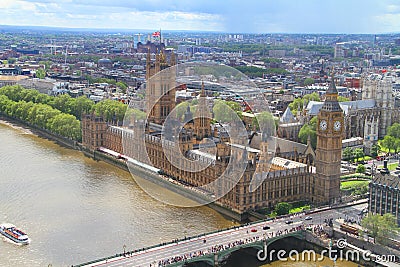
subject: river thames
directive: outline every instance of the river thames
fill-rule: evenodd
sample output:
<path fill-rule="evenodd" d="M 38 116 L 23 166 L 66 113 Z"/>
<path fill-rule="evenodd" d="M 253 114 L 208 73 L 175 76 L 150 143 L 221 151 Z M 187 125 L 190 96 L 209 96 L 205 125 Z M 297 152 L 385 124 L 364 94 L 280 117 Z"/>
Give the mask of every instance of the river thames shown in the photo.
<path fill-rule="evenodd" d="M 7 222 L 14 224 L 27 232 L 32 240 L 29 246 L 19 246 L 6 242 L 0 242 L 0 266 L 68 266 L 123 252 L 124 244 L 127 251 L 172 240 L 232 226 L 236 223 L 222 216 L 208 207 L 182 208 L 164 204 L 150 197 L 138 187 L 129 173 L 102 162 L 97 162 L 72 149 L 68 149 L 36 136 L 25 129 L 16 129 L 0 122 L 0 223 Z M 289 266 L 284 263 L 274 263 L 274 266 Z M 316 266 L 314 262 L 300 266 Z M 337 266 L 358 266 L 350 263 Z"/>

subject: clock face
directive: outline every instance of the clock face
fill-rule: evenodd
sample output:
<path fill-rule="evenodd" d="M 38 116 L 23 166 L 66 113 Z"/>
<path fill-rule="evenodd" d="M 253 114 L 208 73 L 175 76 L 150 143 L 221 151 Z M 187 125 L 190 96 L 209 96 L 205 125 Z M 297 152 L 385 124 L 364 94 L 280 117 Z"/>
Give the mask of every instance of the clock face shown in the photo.
<path fill-rule="evenodd" d="M 339 131 L 341 128 L 341 122 L 340 121 L 336 121 L 335 120 L 334 125 L 333 127 L 335 131 Z"/>
<path fill-rule="evenodd" d="M 320 123 L 320 129 L 324 131 L 327 129 L 327 122 L 325 120 L 321 120 Z"/>

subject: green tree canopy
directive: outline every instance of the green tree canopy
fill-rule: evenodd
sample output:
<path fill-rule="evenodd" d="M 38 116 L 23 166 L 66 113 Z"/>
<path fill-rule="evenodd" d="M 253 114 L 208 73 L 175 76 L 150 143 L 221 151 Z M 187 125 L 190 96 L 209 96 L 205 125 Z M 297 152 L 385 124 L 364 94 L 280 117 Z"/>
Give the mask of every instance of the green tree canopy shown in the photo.
<path fill-rule="evenodd" d="M 99 102 L 94 105 L 93 108 L 96 114 L 104 117 L 106 121 L 123 121 L 127 107 L 127 105 L 120 102 L 108 99 Z"/>
<path fill-rule="evenodd" d="M 312 147 L 315 149 L 317 144 L 317 136 L 316 131 L 317 117 L 313 117 L 308 124 L 303 125 L 299 132 L 299 138 L 301 142 L 301 143 L 306 144 L 308 139 L 308 136 L 310 136 L 311 142 Z"/>
<path fill-rule="evenodd" d="M 46 75 L 46 73 L 44 69 L 42 68 L 38 68 L 40 69 L 37 69 L 35 74 L 37 78 L 42 79 L 44 79 Z"/>
<path fill-rule="evenodd" d="M 275 135 L 279 120 L 280 119 L 274 119 L 273 115 L 270 112 L 264 111 L 255 116 L 253 119 L 253 125 L 255 125 L 256 129 L 261 131 L 266 137 L 273 136 Z"/>
<path fill-rule="evenodd" d="M 148 115 L 144 112 L 138 109 L 134 108 L 128 108 L 125 115 L 124 120 L 125 123 L 132 124 L 137 120 L 145 120 L 147 116 Z M 125 121 L 128 120 L 129 120 L 129 122 Z"/>
<path fill-rule="evenodd" d="M 183 118 L 186 111 L 188 107 L 189 106 L 190 106 L 189 102 L 185 101 L 180 103 L 175 107 L 175 111 L 177 118 L 181 121 L 183 121 Z"/>
<path fill-rule="evenodd" d="M 54 108 L 48 104 L 29 102 L 23 100 L 17 101 L 10 100 L 6 95 L 0 95 L 0 112 L 12 117 L 18 118 L 38 127 L 77 141 L 81 141 L 81 128 L 80 121 L 75 118 L 75 116 L 69 114 L 63 113 L 59 110 Z"/>
<path fill-rule="evenodd" d="M 362 164 L 358 164 L 357 168 L 356 169 L 356 173 L 365 173 L 365 166 Z"/>
<path fill-rule="evenodd" d="M 371 150 L 370 152 L 372 157 L 377 157 L 381 148 L 380 148 L 379 144 L 374 144 L 373 146 L 372 144 Z"/>
<path fill-rule="evenodd" d="M 388 135 L 398 139 L 400 139 L 400 124 L 398 123 L 394 123 L 392 126 L 388 127 Z"/>
<path fill-rule="evenodd" d="M 393 151 L 396 147 L 396 138 L 390 135 L 386 135 L 382 141 L 382 143 L 381 144 L 389 150 L 389 153 L 392 149 Z"/>
<path fill-rule="evenodd" d="M 298 111 L 296 110 L 303 110 L 304 106 L 305 105 L 306 105 L 311 101 L 321 101 L 320 97 L 319 97 L 318 93 L 315 92 L 311 94 L 307 94 L 300 98 L 297 98 L 291 103 L 289 105 L 290 110 L 294 113 Z"/>
<path fill-rule="evenodd" d="M 384 245 L 388 243 L 389 238 L 394 236 L 394 234 L 398 232 L 399 229 L 397 225 L 396 217 L 389 213 L 382 215 L 378 215 L 380 214 L 374 215 L 370 213 L 362 219 L 361 224 L 366 230 L 369 235 L 374 238 L 374 241 Z"/>
<path fill-rule="evenodd" d="M 80 122 L 72 115 L 63 113 L 57 115 L 50 119 L 49 119 L 48 123 L 47 128 L 54 133 L 64 136 L 71 139 L 80 141 L 81 139 L 81 129 Z"/>
<path fill-rule="evenodd" d="M 306 78 L 304 81 L 304 85 L 306 86 L 311 85 L 315 83 L 315 80 L 312 78 Z"/>
<path fill-rule="evenodd" d="M 242 110 L 240 105 L 236 102 L 232 101 L 216 100 L 213 107 L 214 119 L 220 122 L 230 122 L 234 121 L 236 117 L 242 118 Z"/>
<path fill-rule="evenodd" d="M 359 159 L 364 157 L 364 153 L 362 148 L 355 148 L 353 151 L 354 158 L 357 160 L 359 160 Z"/>
<path fill-rule="evenodd" d="M 343 157 L 345 160 L 349 160 L 353 158 L 353 149 L 349 147 L 346 147 L 343 151 Z"/>
<path fill-rule="evenodd" d="M 351 99 L 342 96 L 338 96 L 338 102 L 346 102 L 350 100 Z"/>
<path fill-rule="evenodd" d="M 116 86 L 120 88 L 123 92 L 127 92 L 126 91 L 128 87 L 124 82 L 119 81 L 119 82 L 116 83 Z"/>
<path fill-rule="evenodd" d="M 278 203 L 275 207 L 275 211 L 278 216 L 289 214 L 289 212 L 292 206 L 290 206 L 292 205 L 286 202 L 282 202 Z"/>

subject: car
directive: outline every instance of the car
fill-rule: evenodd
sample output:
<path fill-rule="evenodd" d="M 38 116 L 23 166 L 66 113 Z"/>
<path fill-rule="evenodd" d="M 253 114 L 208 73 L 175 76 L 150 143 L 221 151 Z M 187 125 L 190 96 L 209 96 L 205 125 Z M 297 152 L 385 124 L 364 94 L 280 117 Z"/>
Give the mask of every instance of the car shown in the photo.
<path fill-rule="evenodd" d="M 263 226 L 263 230 L 268 230 L 272 227 L 265 225 L 267 226 Z"/>
<path fill-rule="evenodd" d="M 287 224 L 292 224 L 293 222 L 293 220 L 288 220 L 284 222 Z"/>
<path fill-rule="evenodd" d="M 257 229 L 253 228 L 252 227 L 251 232 L 257 232 Z"/>
<path fill-rule="evenodd" d="M 312 217 L 311 216 L 307 216 L 306 218 L 305 216 L 305 220 L 312 220 Z"/>

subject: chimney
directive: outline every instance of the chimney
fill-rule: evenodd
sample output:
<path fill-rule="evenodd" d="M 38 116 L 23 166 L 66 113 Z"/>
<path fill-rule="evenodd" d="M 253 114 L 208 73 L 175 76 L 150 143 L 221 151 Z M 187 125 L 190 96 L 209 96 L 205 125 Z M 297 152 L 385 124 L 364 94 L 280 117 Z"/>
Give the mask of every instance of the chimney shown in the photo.
<path fill-rule="evenodd" d="M 380 172 L 382 173 L 380 174 L 389 174 L 390 172 L 387 167 L 387 162 L 388 164 L 387 160 L 384 160 L 384 167 L 382 168 Z"/>

